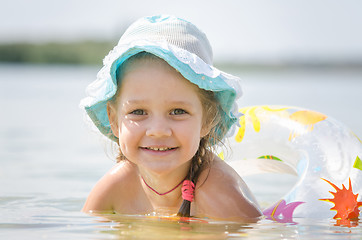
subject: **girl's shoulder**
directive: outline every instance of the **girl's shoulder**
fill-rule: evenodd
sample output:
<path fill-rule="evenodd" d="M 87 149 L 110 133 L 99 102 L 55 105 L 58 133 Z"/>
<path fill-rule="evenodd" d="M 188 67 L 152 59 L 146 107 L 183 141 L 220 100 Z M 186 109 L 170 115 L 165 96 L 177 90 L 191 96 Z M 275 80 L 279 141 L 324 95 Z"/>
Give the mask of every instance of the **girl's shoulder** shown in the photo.
<path fill-rule="evenodd" d="M 116 164 L 113 168 L 106 173 L 96 184 L 89 195 L 85 204 L 82 211 L 93 211 L 108 212 L 114 210 L 115 202 L 116 198 L 119 204 L 119 201 L 126 200 L 127 196 L 125 193 L 129 190 L 132 184 L 136 182 L 135 179 L 137 175 L 134 165 L 128 161 L 124 161 Z"/>
<path fill-rule="evenodd" d="M 102 188 L 106 189 L 113 191 L 113 188 L 120 190 L 129 186 L 130 181 L 131 182 L 138 176 L 136 168 L 134 164 L 126 160 L 118 163 L 107 172 L 98 182 L 96 186 L 100 184 Z"/>
<path fill-rule="evenodd" d="M 117 184 L 121 184 L 125 182 L 129 181 L 130 178 L 133 178 L 138 176 L 138 171 L 136 165 L 131 162 L 127 160 L 124 160 L 118 163 L 108 171 L 104 177 L 104 178 L 109 179 L 112 183 Z"/>
<path fill-rule="evenodd" d="M 200 186 L 205 184 L 218 186 L 220 185 L 224 185 L 227 183 L 234 183 L 242 181 L 241 177 L 237 174 L 235 170 L 224 161 L 220 159 L 220 158 L 213 154 L 209 157 L 211 158 L 209 165 L 204 169 L 202 171 L 199 178 L 198 182 Z"/>
<path fill-rule="evenodd" d="M 197 207 L 197 215 L 207 217 L 225 219 L 230 219 L 251 221 L 256 220 L 261 216 L 261 212 L 257 203 L 253 195 L 245 183 L 232 167 L 231 167 L 225 162 L 214 155 L 212 160 L 208 168 L 204 169 L 200 175 L 195 192 L 195 199 Z"/>

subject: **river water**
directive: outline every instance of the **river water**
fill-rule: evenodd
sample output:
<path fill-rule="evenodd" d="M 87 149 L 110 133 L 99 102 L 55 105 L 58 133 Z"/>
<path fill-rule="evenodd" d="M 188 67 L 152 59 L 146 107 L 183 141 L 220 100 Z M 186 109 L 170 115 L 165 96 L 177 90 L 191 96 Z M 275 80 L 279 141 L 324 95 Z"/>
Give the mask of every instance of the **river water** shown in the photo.
<path fill-rule="evenodd" d="M 118 221 L 107 221 L 99 217 L 89 216 L 79 211 L 93 185 L 114 163 L 108 142 L 90 129 L 83 121 L 84 117 L 78 106 L 80 99 L 85 96 L 84 91 L 87 84 L 95 78 L 98 69 L 94 67 L 27 65 L 10 65 L 2 64 L 0 68 L 0 193 L 0 239 L 7 239 L 160 239 L 338 239 L 362 239 L 361 226 L 349 227 L 338 226 L 334 220 L 296 219 L 291 223 L 279 223 L 265 219 L 255 224 L 244 225 L 233 223 L 211 221 L 207 223 L 197 220 L 186 223 L 173 220 L 166 220 L 141 216 L 119 216 Z M 244 94 L 239 103 L 239 107 L 264 104 L 271 104 L 297 106 L 319 111 L 344 123 L 352 129 L 358 136 L 362 136 L 362 111 L 360 96 L 362 89 L 362 69 L 297 69 L 275 70 L 248 70 L 232 69 L 232 73 L 242 77 Z M 295 178 L 287 176 L 278 177 L 270 176 L 261 177 L 253 176 L 245 179 L 262 205 L 267 205 L 278 199 L 290 189 L 295 182 Z"/>

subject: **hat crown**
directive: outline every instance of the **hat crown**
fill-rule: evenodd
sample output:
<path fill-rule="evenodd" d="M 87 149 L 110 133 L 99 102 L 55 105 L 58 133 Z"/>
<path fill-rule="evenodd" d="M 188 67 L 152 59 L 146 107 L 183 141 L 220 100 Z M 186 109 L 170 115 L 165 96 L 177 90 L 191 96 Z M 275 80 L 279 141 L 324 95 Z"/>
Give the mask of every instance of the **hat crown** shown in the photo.
<path fill-rule="evenodd" d="M 183 49 L 196 55 L 206 63 L 212 66 L 213 59 L 213 55 L 211 46 L 205 34 L 193 24 L 185 20 L 176 17 L 165 15 L 159 15 L 157 16 L 147 17 L 139 20 L 134 23 L 125 31 L 118 44 L 119 45 L 127 44 L 139 40 L 146 40 L 154 42 L 166 42 L 179 48 Z"/>
<path fill-rule="evenodd" d="M 237 121 L 238 111 L 236 99 L 240 97 L 242 92 L 239 83 L 239 78 L 223 72 L 212 66 L 212 50 L 209 41 L 204 33 L 191 23 L 182 19 L 166 15 L 159 15 L 140 19 L 133 24 L 125 31 L 118 44 L 104 59 L 104 66 L 99 72 L 96 80 L 88 86 L 87 91 L 88 96 L 82 100 L 81 105 L 87 111 L 88 115 L 100 132 L 117 143 L 118 139 L 113 135 L 108 117 L 107 108 L 108 101 L 117 93 L 118 85 L 116 77 L 117 71 L 120 65 L 125 62 L 128 58 L 140 52 L 145 51 L 150 53 L 166 61 L 169 65 L 175 69 L 186 79 L 200 88 L 215 93 L 215 98 L 220 102 L 222 119 L 216 126 L 217 134 L 217 139 L 221 139 L 226 135 L 226 130 L 232 128 L 234 123 Z M 216 144 L 212 140 L 211 144 Z"/>

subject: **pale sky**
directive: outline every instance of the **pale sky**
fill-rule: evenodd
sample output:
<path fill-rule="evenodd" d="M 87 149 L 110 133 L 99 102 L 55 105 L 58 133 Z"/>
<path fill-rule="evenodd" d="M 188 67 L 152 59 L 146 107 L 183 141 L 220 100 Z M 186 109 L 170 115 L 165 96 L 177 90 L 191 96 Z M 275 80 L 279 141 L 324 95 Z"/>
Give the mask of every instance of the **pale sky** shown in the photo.
<path fill-rule="evenodd" d="M 295 56 L 302 58 L 349 59 L 353 58 L 362 60 L 362 1 L 358 0 L 222 0 L 215 1 L 207 0 L 184 0 L 180 1 L 160 0 L 131 0 L 127 1 L 119 0 L 0 0 L 0 42 L 51 41 L 57 41 L 89 38 L 108 39 L 118 39 L 124 28 L 137 19 L 143 16 L 163 13 L 172 14 L 186 19 L 192 22 L 205 32 L 213 46 L 215 58 L 243 59 L 250 60 L 291 58 Z"/>

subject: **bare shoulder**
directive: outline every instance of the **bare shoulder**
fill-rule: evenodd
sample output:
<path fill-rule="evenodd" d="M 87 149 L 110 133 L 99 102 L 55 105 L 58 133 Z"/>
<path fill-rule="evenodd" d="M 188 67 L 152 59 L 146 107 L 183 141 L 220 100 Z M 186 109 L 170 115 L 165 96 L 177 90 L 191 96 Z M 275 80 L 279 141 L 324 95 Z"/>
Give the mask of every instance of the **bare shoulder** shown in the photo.
<path fill-rule="evenodd" d="M 243 180 L 229 165 L 214 155 L 212 162 L 209 168 L 205 169 L 200 175 L 195 193 L 196 215 L 202 217 L 208 217 L 222 219 L 227 219 L 241 221 L 256 221 L 262 215 L 258 205 L 253 195 Z"/>
<path fill-rule="evenodd" d="M 122 197 L 129 187 L 130 187 L 129 182 L 132 182 L 132 178 L 137 175 L 135 173 L 135 168 L 133 164 L 129 162 L 125 161 L 117 164 L 100 179 L 96 184 L 90 193 L 82 210 L 82 211 L 87 212 L 91 211 L 94 212 L 109 213 L 114 211 L 115 200 L 116 198 L 118 203 L 123 200 L 128 200 Z"/>

